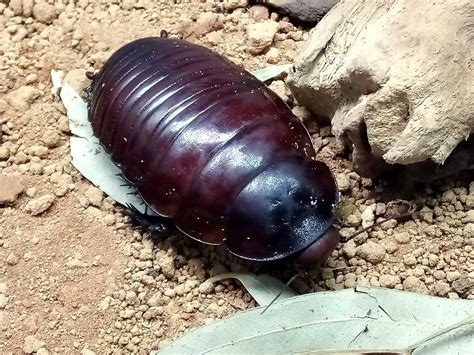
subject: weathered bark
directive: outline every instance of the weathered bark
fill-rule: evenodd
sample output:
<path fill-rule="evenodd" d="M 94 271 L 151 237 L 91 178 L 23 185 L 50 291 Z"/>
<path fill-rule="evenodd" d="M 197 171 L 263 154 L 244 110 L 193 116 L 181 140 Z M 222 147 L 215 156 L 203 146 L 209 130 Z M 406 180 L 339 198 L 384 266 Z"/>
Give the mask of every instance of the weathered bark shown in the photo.
<path fill-rule="evenodd" d="M 427 162 L 435 163 L 436 170 L 445 162 L 456 147 L 474 132 L 474 80 L 473 70 L 474 26 L 474 6 L 471 0 L 442 1 L 380 0 L 346 0 L 337 4 L 312 31 L 305 47 L 296 60 L 293 72 L 288 76 L 288 83 L 296 99 L 316 116 L 331 122 L 333 133 L 340 139 L 353 147 L 354 168 L 364 176 L 373 176 L 387 168 L 389 164 L 399 164 L 411 167 L 425 166 Z M 460 155 L 467 161 L 459 161 L 448 169 L 466 168 L 474 159 L 474 150 Z M 465 144 L 470 150 L 473 144 Z"/>

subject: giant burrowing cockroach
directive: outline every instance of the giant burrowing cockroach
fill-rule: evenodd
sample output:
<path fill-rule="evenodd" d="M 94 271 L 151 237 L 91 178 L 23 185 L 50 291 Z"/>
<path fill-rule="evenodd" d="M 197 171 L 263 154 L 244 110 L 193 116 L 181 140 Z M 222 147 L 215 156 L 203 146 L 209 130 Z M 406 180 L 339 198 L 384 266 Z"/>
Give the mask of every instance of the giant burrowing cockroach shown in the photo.
<path fill-rule="evenodd" d="M 147 205 L 165 221 L 171 219 L 178 229 L 188 236 L 205 243 L 214 245 L 223 244 L 234 254 L 245 259 L 263 261 L 297 257 L 297 262 L 315 264 L 325 259 L 335 248 L 340 238 L 339 234 L 332 224 L 338 201 L 338 189 L 330 169 L 323 163 L 315 160 L 315 152 L 309 135 L 303 124 L 277 95 L 252 75 L 223 57 L 206 48 L 185 41 L 166 38 L 152 37 L 137 40 L 125 45 L 114 53 L 95 76 L 89 88 L 89 117 L 95 134 L 128 181 L 135 186 Z"/>

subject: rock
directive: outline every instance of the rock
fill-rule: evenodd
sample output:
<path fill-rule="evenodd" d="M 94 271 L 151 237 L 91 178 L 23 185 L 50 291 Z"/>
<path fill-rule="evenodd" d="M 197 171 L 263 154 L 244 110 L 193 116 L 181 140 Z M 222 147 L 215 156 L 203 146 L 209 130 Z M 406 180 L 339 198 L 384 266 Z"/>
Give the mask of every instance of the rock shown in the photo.
<path fill-rule="evenodd" d="M 349 258 L 352 258 L 356 256 L 357 252 L 357 247 L 354 240 L 351 239 L 345 243 L 342 244 L 342 250 L 345 255 Z"/>
<path fill-rule="evenodd" d="M 35 2 L 35 3 L 32 10 L 33 17 L 40 22 L 46 24 L 50 24 L 55 20 L 57 16 L 55 7 L 45 2 Z"/>
<path fill-rule="evenodd" d="M 269 11 L 267 7 L 262 5 L 255 5 L 251 7 L 250 7 L 248 11 L 252 19 L 256 20 L 254 21 L 258 21 L 267 20 L 269 17 Z"/>
<path fill-rule="evenodd" d="M 5 308 L 8 302 L 8 297 L 4 294 L 0 294 L 0 310 L 6 309 Z"/>
<path fill-rule="evenodd" d="M 45 146 L 39 145 L 34 145 L 27 149 L 33 156 L 37 156 L 41 158 L 45 158 L 49 154 L 49 150 Z"/>
<path fill-rule="evenodd" d="M 472 210 L 467 211 L 465 217 L 462 218 L 462 222 L 465 223 L 474 223 L 474 209 Z"/>
<path fill-rule="evenodd" d="M 449 190 L 444 192 L 441 198 L 441 201 L 444 202 L 455 203 L 456 199 L 456 195 L 453 190 Z"/>
<path fill-rule="evenodd" d="M 432 287 L 432 290 L 435 295 L 442 296 L 446 296 L 450 290 L 450 285 L 445 282 L 441 281 L 437 281 Z"/>
<path fill-rule="evenodd" d="M 372 264 L 376 264 L 380 263 L 384 259 L 386 252 L 385 248 L 383 245 L 370 241 L 361 246 L 358 251 L 358 253 L 363 259 L 372 263 Z"/>
<path fill-rule="evenodd" d="M 292 109 L 293 114 L 298 117 L 301 121 L 306 122 L 311 118 L 309 111 L 306 108 L 302 106 L 295 105 Z M 278 48 L 272 47 L 267 53 L 267 58 L 269 54 L 275 50 L 278 54 L 279 52 Z M 341 188 L 338 184 L 339 189 L 341 189 Z M 339 181 L 338 179 L 338 183 L 339 185 Z"/>
<path fill-rule="evenodd" d="M 409 266 L 413 266 L 417 264 L 417 260 L 415 256 L 411 254 L 410 254 L 403 256 L 403 261 L 405 265 Z"/>
<path fill-rule="evenodd" d="M 463 229 L 463 237 L 466 238 L 474 238 L 474 223 L 469 223 L 465 225 Z"/>
<path fill-rule="evenodd" d="M 392 240 L 389 240 L 385 242 L 385 245 L 387 253 L 392 254 L 397 251 L 399 247 L 397 243 L 396 242 Z"/>
<path fill-rule="evenodd" d="M 37 82 L 38 80 L 38 75 L 34 73 L 30 74 L 25 78 L 26 83 L 29 84 L 33 84 Z"/>
<path fill-rule="evenodd" d="M 21 86 L 21 87 L 13 91 L 6 96 L 7 101 L 14 109 L 19 110 L 27 110 L 34 101 L 38 98 L 40 94 L 39 90 L 31 86 Z"/>
<path fill-rule="evenodd" d="M 121 0 L 121 5 L 122 9 L 127 11 L 132 10 L 135 6 L 137 2 L 137 0 L 123 0 L 122 2 Z"/>
<path fill-rule="evenodd" d="M 171 288 L 168 288 L 164 290 L 164 295 L 170 298 L 172 298 L 176 296 L 176 294 L 175 290 Z"/>
<path fill-rule="evenodd" d="M 46 194 L 36 199 L 29 201 L 26 206 L 26 211 L 30 213 L 31 215 L 35 216 L 40 214 L 46 211 L 53 203 L 55 199 L 55 196 L 51 194 Z"/>
<path fill-rule="evenodd" d="M 376 216 L 380 216 L 385 214 L 386 212 L 386 204 L 384 203 L 377 203 L 375 212 Z"/>
<path fill-rule="evenodd" d="M 214 289 L 214 285 L 213 283 L 206 280 L 201 284 L 200 284 L 198 289 L 200 293 L 204 294 L 208 294 L 212 292 Z"/>
<path fill-rule="evenodd" d="M 474 208 L 474 194 L 471 194 L 466 197 L 466 207 L 468 208 L 472 208 L 470 209 Z M 1 160 L 1 156 L 0 158 Z"/>
<path fill-rule="evenodd" d="M 10 253 L 7 257 L 6 262 L 8 265 L 13 266 L 17 264 L 18 262 L 18 258 L 14 253 Z"/>
<path fill-rule="evenodd" d="M 7 175 L 0 175 L 0 205 L 9 205 L 14 203 L 22 192 L 23 192 L 25 188 L 19 178 Z"/>
<path fill-rule="evenodd" d="M 74 184 L 71 176 L 67 174 L 64 174 L 60 172 L 56 172 L 51 175 L 50 180 L 55 186 L 56 187 L 54 192 L 56 196 L 62 196 L 66 195 L 69 191 L 73 190 L 75 186 Z"/>
<path fill-rule="evenodd" d="M 85 194 L 90 204 L 97 207 L 100 207 L 104 197 L 102 191 L 98 188 L 94 186 L 90 186 L 86 191 Z"/>
<path fill-rule="evenodd" d="M 409 233 L 407 232 L 402 232 L 394 234 L 394 237 L 397 242 L 397 243 L 401 244 L 405 244 L 409 242 L 411 238 Z"/>
<path fill-rule="evenodd" d="M 35 337 L 30 335 L 31 336 L 26 336 L 24 342 L 23 351 L 28 354 L 30 354 L 36 352 L 41 348 L 45 347 L 45 342 L 41 341 Z"/>
<path fill-rule="evenodd" d="M 473 279 L 468 277 L 464 275 L 452 282 L 452 286 L 455 291 L 460 295 L 466 295 L 473 290 L 474 286 L 474 281 Z"/>
<path fill-rule="evenodd" d="M 375 218 L 375 213 L 376 205 L 374 204 L 365 209 L 362 213 L 361 215 L 362 221 L 362 227 L 365 228 L 370 226 L 374 224 Z"/>
<path fill-rule="evenodd" d="M 114 224 L 116 220 L 116 219 L 115 215 L 111 214 L 108 214 L 103 217 L 102 221 L 106 226 L 110 226 Z"/>
<path fill-rule="evenodd" d="M 69 124 L 69 120 L 66 116 L 62 116 L 59 120 L 58 124 L 58 128 L 61 132 L 65 133 L 69 133 L 70 131 Z"/>
<path fill-rule="evenodd" d="M 9 159 L 8 158 L 10 157 L 10 149 L 9 151 L 8 147 L 2 146 L 0 146 L 0 161 L 4 161 Z"/>
<path fill-rule="evenodd" d="M 66 263 L 66 266 L 73 269 L 78 269 L 86 266 L 87 265 L 80 260 L 81 259 L 74 258 L 70 260 L 69 259 Z"/>
<path fill-rule="evenodd" d="M 345 222 L 348 226 L 353 227 L 358 227 L 360 226 L 362 221 L 361 214 L 359 213 L 353 213 L 355 214 L 351 214 L 346 218 Z"/>
<path fill-rule="evenodd" d="M 308 108 L 323 124 L 330 120 L 336 137 L 353 149 L 354 168 L 361 176 L 374 177 L 393 168 L 395 164 L 402 165 L 407 177 L 416 180 L 424 180 L 446 176 L 468 168 L 474 162 L 474 138 L 467 139 L 474 131 L 474 117 L 471 112 L 472 102 L 472 91 L 469 83 L 473 82 L 473 72 L 470 68 L 470 50 L 465 51 L 467 42 L 471 47 L 470 33 L 467 29 L 472 20 L 470 1 L 451 2 L 413 1 L 390 2 L 376 1 L 369 7 L 365 1 L 350 0 L 339 3 L 311 32 L 306 45 L 295 61 L 295 70 L 289 73 L 288 83 L 297 101 Z M 450 23 L 449 30 L 444 30 L 446 20 Z"/>
<path fill-rule="evenodd" d="M 199 16 L 195 24 L 192 26 L 190 31 L 194 33 L 198 37 L 203 35 L 223 28 L 224 21 L 224 17 L 222 14 L 218 14 L 211 12 L 202 12 Z"/>
<path fill-rule="evenodd" d="M 431 209 L 427 206 L 423 206 L 423 207 L 420 211 L 420 219 L 428 223 L 432 223 L 433 221 L 433 210 Z"/>
<path fill-rule="evenodd" d="M 277 31 L 277 23 L 273 21 L 267 21 L 253 24 L 247 26 L 248 48 L 249 52 L 253 54 L 260 54 L 269 47 L 270 47 L 273 42 L 274 37 Z"/>
<path fill-rule="evenodd" d="M 351 186 L 350 180 L 347 174 L 345 173 L 340 173 L 336 175 L 337 185 L 340 191 L 345 192 L 350 190 Z"/>
<path fill-rule="evenodd" d="M 22 0 L 22 7 L 23 15 L 24 17 L 28 17 L 32 16 L 34 4 L 34 0 Z"/>
<path fill-rule="evenodd" d="M 272 64 L 278 64 L 281 58 L 280 50 L 276 47 L 272 47 L 267 51 L 266 56 L 267 63 Z M 296 112 L 297 113 L 293 112 L 299 118 L 303 120 L 305 120 L 301 117 L 305 117 L 305 115 L 309 112 L 301 106 L 295 106 L 292 111 L 295 110 Z M 313 126 L 315 122 L 313 120 Z"/>
<path fill-rule="evenodd" d="M 275 7 L 283 14 L 287 15 L 292 18 L 305 22 L 317 22 L 324 16 L 337 4 L 338 0 L 257 0 L 256 3 L 264 3 Z"/>
<path fill-rule="evenodd" d="M 460 278 L 461 277 L 461 273 L 458 271 L 454 271 L 452 272 L 448 272 L 446 273 L 446 277 L 449 282 L 452 282 Z"/>
<path fill-rule="evenodd" d="M 59 146 L 60 141 L 61 137 L 57 131 L 52 129 L 47 129 L 49 130 L 46 130 L 41 139 L 45 146 L 49 148 L 54 148 L 58 146 Z"/>
<path fill-rule="evenodd" d="M 165 255 L 157 253 L 156 256 L 156 261 L 157 263 L 160 267 L 162 272 L 165 276 L 166 278 L 170 279 L 175 275 L 176 269 L 175 265 L 174 264 L 174 259 L 168 255 Z"/>
<path fill-rule="evenodd" d="M 403 282 L 403 289 L 407 291 L 411 291 L 421 293 L 427 293 L 427 290 L 428 291 L 426 286 L 421 280 L 414 276 L 408 276 Z"/>
<path fill-rule="evenodd" d="M 232 11 L 238 8 L 243 8 L 247 6 L 248 4 L 248 0 L 227 0 L 222 3 L 223 8 L 228 11 Z"/>
<path fill-rule="evenodd" d="M 91 350 L 86 347 L 85 347 L 80 351 L 80 355 L 96 355 L 96 353 L 95 352 Z"/>
<path fill-rule="evenodd" d="M 135 314 L 135 310 L 131 308 L 129 308 L 120 312 L 120 316 L 124 319 L 131 319 Z"/>
<path fill-rule="evenodd" d="M 71 86 L 77 93 L 82 92 L 83 92 L 83 90 L 87 88 L 91 81 L 87 78 L 85 74 L 85 70 L 79 69 L 73 69 L 66 74 L 63 81 Z"/>
<path fill-rule="evenodd" d="M 23 11 L 22 8 L 22 0 L 10 0 L 9 5 L 7 1 L 7 3 L 9 7 L 13 12 L 15 16 L 21 15 Z"/>
<path fill-rule="evenodd" d="M 389 288 L 393 288 L 397 285 L 401 283 L 400 277 L 386 274 L 387 275 L 381 275 L 379 279 L 380 286 Z"/>
<path fill-rule="evenodd" d="M 269 88 L 277 94 L 283 101 L 287 102 L 290 100 L 286 91 L 286 87 L 285 83 L 281 80 L 274 80 L 269 86 Z"/>
<path fill-rule="evenodd" d="M 143 314 L 143 318 L 146 320 L 154 319 L 155 318 L 163 313 L 163 309 L 160 307 L 151 307 Z"/>
<path fill-rule="evenodd" d="M 162 305 L 162 296 L 161 292 L 156 292 L 158 293 L 153 294 L 147 302 L 147 305 L 151 307 L 156 307 Z"/>
<path fill-rule="evenodd" d="M 27 155 L 23 152 L 20 152 L 15 155 L 14 162 L 17 164 L 25 164 L 29 159 Z"/>
<path fill-rule="evenodd" d="M 223 36 L 221 32 L 219 32 L 213 31 L 206 35 L 205 38 L 207 41 L 208 42 L 213 45 L 217 45 L 223 41 Z"/>

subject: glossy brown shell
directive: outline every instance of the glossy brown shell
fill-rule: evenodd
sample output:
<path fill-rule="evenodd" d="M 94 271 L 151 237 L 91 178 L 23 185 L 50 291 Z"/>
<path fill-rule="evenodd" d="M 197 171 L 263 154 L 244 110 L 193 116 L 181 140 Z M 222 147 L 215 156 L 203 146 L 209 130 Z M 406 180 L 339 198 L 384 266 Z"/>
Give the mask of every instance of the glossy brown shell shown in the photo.
<path fill-rule="evenodd" d="M 278 96 L 257 79 L 228 60 L 206 48 L 180 40 L 152 37 L 137 40 L 126 45 L 113 54 L 94 79 L 90 88 L 89 116 L 95 133 L 113 160 L 122 170 L 125 177 L 137 186 L 138 191 L 149 206 L 160 215 L 172 218 L 179 229 L 193 238 L 209 244 L 225 244 L 231 252 L 246 259 L 263 260 L 283 258 L 305 248 L 315 240 L 331 225 L 338 195 L 333 176 L 327 166 L 314 160 L 315 154 L 309 135 L 301 122 Z"/>

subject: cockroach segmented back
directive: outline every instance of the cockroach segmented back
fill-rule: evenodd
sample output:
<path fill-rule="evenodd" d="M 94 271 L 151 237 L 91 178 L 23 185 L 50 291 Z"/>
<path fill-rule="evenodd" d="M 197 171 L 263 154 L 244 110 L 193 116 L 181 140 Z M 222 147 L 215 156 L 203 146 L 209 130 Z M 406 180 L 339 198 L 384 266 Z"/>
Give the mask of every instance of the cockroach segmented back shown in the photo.
<path fill-rule="evenodd" d="M 315 152 L 309 135 L 303 124 L 277 95 L 252 75 L 223 57 L 206 48 L 178 39 L 151 37 L 134 41 L 117 50 L 94 78 L 90 88 L 89 117 L 95 134 L 127 180 L 134 184 L 148 206 L 161 216 L 172 219 L 178 229 L 188 236 L 205 243 L 217 245 L 224 243 L 233 254 L 249 260 L 277 260 L 309 251 L 319 259 L 336 247 L 339 236 L 331 227 L 338 200 L 338 191 L 334 177 L 326 165 L 315 160 Z"/>

